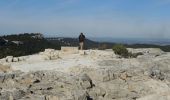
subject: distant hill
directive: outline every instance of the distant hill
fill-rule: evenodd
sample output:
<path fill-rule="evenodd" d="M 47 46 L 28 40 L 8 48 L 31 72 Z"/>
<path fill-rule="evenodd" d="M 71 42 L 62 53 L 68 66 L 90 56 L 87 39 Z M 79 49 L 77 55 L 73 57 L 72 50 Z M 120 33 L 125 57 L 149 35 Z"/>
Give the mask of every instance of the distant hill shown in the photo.
<path fill-rule="evenodd" d="M 97 37 L 93 38 L 95 37 L 91 37 L 89 38 L 94 41 L 107 42 L 105 41 L 112 43 L 117 43 L 128 44 L 132 45 L 133 44 L 150 44 L 154 45 L 152 44 L 157 45 L 170 45 L 170 39 L 166 38 L 161 39 L 149 38 L 118 38 L 114 37 L 116 38 L 106 37 Z"/>
<path fill-rule="evenodd" d="M 50 43 L 59 45 L 64 46 L 79 46 L 78 38 L 69 38 L 61 37 L 57 37 L 55 38 L 46 38 Z M 99 42 L 91 41 L 93 40 L 86 39 L 85 42 L 85 49 L 92 49 L 100 47 L 99 46 Z"/>
<path fill-rule="evenodd" d="M 98 42 L 87 39 L 86 38 L 85 45 L 85 49 L 96 49 L 94 48 L 98 49 L 102 49 L 100 50 L 105 49 L 112 49 L 113 45 L 117 44 L 116 43 L 106 42 Z M 78 43 L 78 38 L 70 38 L 60 37 L 57 37 L 53 38 L 46 38 L 50 43 L 57 44 L 61 44 L 65 46 L 76 46 L 80 45 Z M 148 44 L 124 44 L 126 47 L 131 48 L 159 48 L 166 52 L 170 52 L 170 45 L 164 45 Z"/>
<path fill-rule="evenodd" d="M 133 48 L 159 48 L 165 52 L 170 52 L 170 45 L 161 45 L 147 44 L 135 44 L 129 45 L 125 44 L 126 47 Z"/>
<path fill-rule="evenodd" d="M 23 33 L 25 34 L 11 35 L 1 36 L 0 39 L 0 58 L 2 58 L 8 56 L 21 56 L 33 54 L 44 50 L 46 48 L 51 48 L 60 49 L 60 46 L 54 45 L 46 40 L 43 36 L 42 34 L 38 33 Z"/>
<path fill-rule="evenodd" d="M 6 41 L 2 38 L 0 36 L 0 46 L 4 46 L 6 43 Z"/>
<path fill-rule="evenodd" d="M 78 39 L 79 38 L 67 38 L 63 37 L 49 38 L 44 38 L 42 34 L 38 33 L 23 33 L 25 34 L 12 35 L 0 36 L 0 58 L 2 58 L 8 56 L 20 56 L 29 55 L 43 51 L 45 50 L 43 49 L 49 48 L 56 49 L 60 50 L 61 46 L 79 46 Z M 102 50 L 107 49 L 111 49 L 115 43 L 103 42 L 98 42 L 88 39 L 86 39 L 85 44 L 85 49 L 98 49 Z M 148 44 L 131 44 L 133 45 L 123 44 L 127 47 L 134 48 L 159 48 L 163 50 L 163 51 L 170 52 L 170 45 L 164 46 Z"/>

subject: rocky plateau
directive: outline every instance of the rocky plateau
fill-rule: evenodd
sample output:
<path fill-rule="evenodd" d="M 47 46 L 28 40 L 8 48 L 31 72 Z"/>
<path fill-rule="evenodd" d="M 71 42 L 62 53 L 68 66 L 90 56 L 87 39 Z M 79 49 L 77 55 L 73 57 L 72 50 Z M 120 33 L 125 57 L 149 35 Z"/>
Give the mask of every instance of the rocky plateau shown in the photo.
<path fill-rule="evenodd" d="M 47 49 L 43 52 L 37 54 L 26 56 L 21 57 L 17 57 L 9 56 L 0 60 L 0 100 L 170 100 L 170 52 L 164 52 L 159 49 L 155 48 L 139 49 L 134 49 L 128 48 L 129 52 L 136 53 L 140 52 L 144 53 L 136 58 L 121 58 L 114 54 L 113 50 L 82 50 L 84 51 L 73 49 L 75 50 L 67 50 L 65 51 L 61 50 Z"/>

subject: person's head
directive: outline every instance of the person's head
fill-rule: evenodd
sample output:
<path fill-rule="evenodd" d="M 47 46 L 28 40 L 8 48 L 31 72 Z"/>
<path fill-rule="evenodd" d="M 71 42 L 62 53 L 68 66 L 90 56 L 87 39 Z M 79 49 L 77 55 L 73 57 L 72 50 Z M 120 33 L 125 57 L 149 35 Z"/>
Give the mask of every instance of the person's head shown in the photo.
<path fill-rule="evenodd" d="M 82 31 L 80 34 L 81 35 L 83 35 Z"/>

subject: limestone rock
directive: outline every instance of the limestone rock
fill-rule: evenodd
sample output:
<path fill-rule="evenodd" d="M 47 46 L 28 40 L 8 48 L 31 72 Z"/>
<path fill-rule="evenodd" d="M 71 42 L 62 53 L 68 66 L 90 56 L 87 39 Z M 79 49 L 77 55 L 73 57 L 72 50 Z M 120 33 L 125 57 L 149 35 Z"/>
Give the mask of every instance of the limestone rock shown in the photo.
<path fill-rule="evenodd" d="M 126 74 L 128 73 L 124 72 L 120 74 L 120 79 L 125 80 L 127 80 L 128 75 Z"/>
<path fill-rule="evenodd" d="M 49 52 L 48 53 L 56 51 L 53 49 L 45 49 L 44 53 L 45 52 Z"/>
<path fill-rule="evenodd" d="M 1 58 L 0 65 L 0 100 L 59 100 L 114 100 L 112 99 L 119 100 L 169 100 L 170 86 L 170 53 L 165 53 L 158 49 L 147 49 L 130 49 L 134 52 L 141 52 L 145 54 L 137 58 L 116 58 L 112 50 L 82 50 L 88 54 L 83 56 L 78 53 L 71 53 L 67 51 L 60 51 L 52 49 L 47 49 L 43 52 L 34 55 L 24 56 L 24 60 L 18 60 L 21 62 L 13 62 L 15 57 L 9 57 L 5 58 L 5 62 Z M 12 65 L 10 67 L 3 64 L 5 63 Z M 19 69 L 25 72 L 16 71 L 18 69 Z M 59 56 L 62 56 L 62 58 L 58 59 Z M 19 59 L 21 57 L 17 57 Z M 12 62 L 10 59 L 12 58 Z"/>
<path fill-rule="evenodd" d="M 12 70 L 11 67 L 12 66 L 5 65 L 1 65 L 0 63 L 0 72 L 7 72 Z"/>
<path fill-rule="evenodd" d="M 102 81 L 100 82 L 105 82 L 115 79 L 115 76 L 112 70 L 106 69 L 99 69 L 92 71 L 88 73 L 90 75 L 93 80 Z"/>
<path fill-rule="evenodd" d="M 59 51 L 52 49 L 45 49 L 45 51 L 40 53 L 39 54 L 44 56 L 44 60 L 54 60 L 59 58 Z"/>
<path fill-rule="evenodd" d="M 93 84 L 91 78 L 86 74 L 84 74 L 80 76 L 80 85 L 81 85 L 83 89 L 88 89 L 93 87 Z"/>
<path fill-rule="evenodd" d="M 58 98 L 60 97 L 54 96 L 48 95 L 50 96 L 45 96 L 45 100 L 62 100 Z"/>
<path fill-rule="evenodd" d="M 154 94 L 150 95 L 137 99 L 138 100 L 170 100 L 170 96 L 169 91 L 168 93 Z"/>
<path fill-rule="evenodd" d="M 20 61 L 24 61 L 26 59 L 23 57 L 18 57 L 19 62 Z"/>
<path fill-rule="evenodd" d="M 44 55 L 32 55 L 30 56 L 25 60 L 29 62 L 34 62 L 43 61 L 47 59 L 48 59 L 48 57 Z"/>
<path fill-rule="evenodd" d="M 43 95 L 29 95 L 27 96 L 26 96 L 18 100 L 46 100 L 45 96 Z"/>
<path fill-rule="evenodd" d="M 106 92 L 103 88 L 99 87 L 95 87 L 88 92 L 89 97 L 93 99 L 94 100 L 98 100 L 98 97 L 102 97 L 103 98 L 106 94 Z"/>
<path fill-rule="evenodd" d="M 15 57 L 13 58 L 13 62 L 18 62 L 19 60 L 19 58 Z"/>
<path fill-rule="evenodd" d="M 78 47 L 66 47 L 62 46 L 61 48 L 61 52 L 69 54 L 77 54 L 79 52 Z"/>
<path fill-rule="evenodd" d="M 79 54 L 82 55 L 87 55 L 87 53 L 85 51 L 81 50 L 79 50 Z"/>
<path fill-rule="evenodd" d="M 90 99 L 87 99 L 88 95 L 86 92 L 87 91 L 78 90 L 73 93 L 74 97 L 74 100 L 88 100 Z"/>
<path fill-rule="evenodd" d="M 2 58 L 1 60 L 0 58 L 0 62 L 1 64 L 6 62 L 6 58 Z"/>
<path fill-rule="evenodd" d="M 12 62 L 13 60 L 13 56 L 7 56 L 6 59 L 7 62 Z"/>
<path fill-rule="evenodd" d="M 3 100 L 16 100 L 21 98 L 25 96 L 25 92 L 21 90 L 18 90 L 15 89 L 11 90 L 7 90 L 1 91 L 1 94 L 0 99 Z"/>

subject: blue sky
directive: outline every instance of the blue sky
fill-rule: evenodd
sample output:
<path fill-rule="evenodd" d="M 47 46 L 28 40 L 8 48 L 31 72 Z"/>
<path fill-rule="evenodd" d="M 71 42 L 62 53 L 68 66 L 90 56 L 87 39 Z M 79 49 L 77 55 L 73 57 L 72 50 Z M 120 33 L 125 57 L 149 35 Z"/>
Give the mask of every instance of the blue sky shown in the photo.
<path fill-rule="evenodd" d="M 46 35 L 53 36 L 53 35 L 58 36 L 69 36 L 73 37 L 79 35 L 80 32 L 85 32 L 86 36 L 93 37 L 108 37 L 131 38 L 170 38 L 170 0 L 0 0 L 0 34 L 11 34 L 27 32 L 40 32 Z"/>

